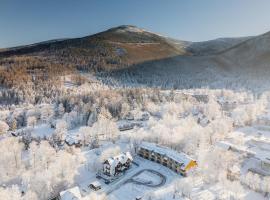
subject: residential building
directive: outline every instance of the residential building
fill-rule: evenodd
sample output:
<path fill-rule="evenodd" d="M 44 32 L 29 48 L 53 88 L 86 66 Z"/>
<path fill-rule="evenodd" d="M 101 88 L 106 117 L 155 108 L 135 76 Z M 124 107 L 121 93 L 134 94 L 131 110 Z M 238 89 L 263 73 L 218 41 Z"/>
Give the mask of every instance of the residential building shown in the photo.
<path fill-rule="evenodd" d="M 184 176 L 186 176 L 187 172 L 191 169 L 197 166 L 197 165 L 196 161 L 187 155 L 183 153 L 177 152 L 173 150 L 166 147 L 160 146 L 153 143 L 143 142 L 140 146 L 137 151 L 138 155 L 144 158 L 161 164 L 169 168 L 177 173 L 179 173 Z"/>
<path fill-rule="evenodd" d="M 107 159 L 103 164 L 103 173 L 108 176 L 115 176 L 123 172 L 129 168 L 133 159 L 129 151 L 125 153 L 121 153 L 120 155 Z"/>

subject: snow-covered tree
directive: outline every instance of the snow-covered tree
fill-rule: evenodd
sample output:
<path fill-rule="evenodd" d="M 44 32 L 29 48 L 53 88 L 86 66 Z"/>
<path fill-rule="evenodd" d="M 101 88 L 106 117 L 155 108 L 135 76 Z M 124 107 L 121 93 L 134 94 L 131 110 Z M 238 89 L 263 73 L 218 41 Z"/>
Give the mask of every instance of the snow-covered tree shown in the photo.
<path fill-rule="evenodd" d="M 7 132 L 9 129 L 9 127 L 7 123 L 3 121 L 0 121 L 0 135 L 3 134 L 7 133 Z"/>
<path fill-rule="evenodd" d="M 92 134 L 94 135 L 98 135 L 100 137 L 104 137 L 102 138 L 112 140 L 114 141 L 119 135 L 119 131 L 117 126 L 116 123 L 109 119 L 101 115 L 99 118 L 99 119 L 92 127 Z"/>
<path fill-rule="evenodd" d="M 117 155 L 120 154 L 121 150 L 119 146 L 113 146 L 115 147 L 111 147 L 106 149 L 102 151 L 100 158 L 100 162 L 104 162 L 105 160 L 109 158 Z"/>
<path fill-rule="evenodd" d="M 55 133 L 54 131 L 52 138 L 53 136 L 53 140 L 54 144 L 60 145 L 64 140 L 67 133 L 67 125 L 66 121 L 62 120 L 58 120 L 60 121 L 57 121 L 56 126 Z"/>
<path fill-rule="evenodd" d="M 62 103 L 61 103 L 58 105 L 57 112 L 58 117 L 62 117 L 64 115 L 65 111 L 65 109 Z"/>
<path fill-rule="evenodd" d="M 46 105 L 42 107 L 41 110 L 41 118 L 44 123 L 48 123 L 50 121 L 54 114 L 52 107 L 50 105 Z"/>
<path fill-rule="evenodd" d="M 27 126 L 32 127 L 34 127 L 35 126 L 37 122 L 36 117 L 32 116 L 31 116 L 27 118 Z"/>
<path fill-rule="evenodd" d="M 79 129 L 79 134 L 81 138 L 83 145 L 85 146 L 89 144 L 94 140 L 94 136 L 92 132 L 92 128 L 87 126 L 84 126 Z"/>
<path fill-rule="evenodd" d="M 210 149 L 205 155 L 204 159 L 201 159 L 201 163 L 199 163 L 199 168 L 202 174 L 205 181 L 210 183 L 218 181 L 218 180 L 220 176 L 219 175 L 223 172 L 227 173 L 227 171 L 228 167 L 233 165 L 237 160 L 237 159 L 236 155 L 229 151 L 226 151 L 218 147 L 217 147 Z"/>
<path fill-rule="evenodd" d="M 86 199 L 87 200 L 108 200 L 108 199 L 107 195 L 103 193 L 102 194 L 92 193 L 94 192 L 90 193 L 91 194 L 87 196 Z"/>
<path fill-rule="evenodd" d="M 20 200 L 22 199 L 21 194 L 21 193 L 18 186 L 14 185 L 13 186 L 6 188 L 4 188 L 0 187 L 0 199 L 7 200 Z"/>
<path fill-rule="evenodd" d="M 88 119 L 87 124 L 87 125 L 91 127 L 92 125 L 93 127 L 93 125 L 97 120 L 97 113 L 95 108 L 91 113 Z"/>
<path fill-rule="evenodd" d="M 0 169 L 0 184 L 3 183 L 8 180 L 14 178 L 19 175 L 22 169 L 23 169 L 23 165 L 21 157 L 22 156 L 23 144 L 19 142 L 17 138 L 11 137 L 9 137 L 2 140 L 0 140 L 0 154 L 3 156 L 0 156 L 0 164 L 1 162 Z"/>

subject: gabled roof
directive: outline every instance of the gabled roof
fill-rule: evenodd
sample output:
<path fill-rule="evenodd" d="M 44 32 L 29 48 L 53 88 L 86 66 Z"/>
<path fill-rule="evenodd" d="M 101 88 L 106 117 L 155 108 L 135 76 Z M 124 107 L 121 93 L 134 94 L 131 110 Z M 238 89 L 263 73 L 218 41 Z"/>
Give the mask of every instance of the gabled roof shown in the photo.
<path fill-rule="evenodd" d="M 146 142 L 142 142 L 141 147 L 150 151 L 152 151 L 160 154 L 164 156 L 168 157 L 181 164 L 181 169 L 185 169 L 190 162 L 195 160 L 190 157 L 184 153 L 180 152 L 177 152 L 167 147 L 157 145 L 153 143 Z"/>
<path fill-rule="evenodd" d="M 61 200 L 81 200 L 82 198 L 80 191 L 78 186 L 76 186 L 76 187 L 68 189 L 68 190 L 60 192 L 60 194 Z"/>
<path fill-rule="evenodd" d="M 110 166 L 115 167 L 117 166 L 120 161 L 121 164 L 125 164 L 129 158 L 132 162 L 133 159 L 131 154 L 129 153 L 131 152 L 125 152 L 127 153 L 122 153 L 114 157 L 109 158 L 104 162 L 108 162 Z"/>

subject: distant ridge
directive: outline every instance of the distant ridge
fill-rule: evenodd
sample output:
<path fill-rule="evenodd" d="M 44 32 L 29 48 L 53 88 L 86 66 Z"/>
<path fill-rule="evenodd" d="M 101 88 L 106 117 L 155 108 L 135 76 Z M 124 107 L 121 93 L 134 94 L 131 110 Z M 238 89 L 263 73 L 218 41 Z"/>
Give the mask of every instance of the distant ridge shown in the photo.
<path fill-rule="evenodd" d="M 107 79 L 111 79 L 115 83 L 122 84 L 126 84 L 127 79 L 134 79 L 129 82 L 159 86 L 164 85 L 175 88 L 184 87 L 187 83 L 189 87 L 198 86 L 206 86 L 216 84 L 221 84 L 227 78 L 231 79 L 243 78 L 244 82 L 249 77 L 253 77 L 252 80 L 262 79 L 264 77 L 270 76 L 270 32 L 266 33 L 259 36 L 234 38 L 222 38 L 201 42 L 193 42 L 178 40 L 156 34 L 135 26 L 129 25 L 121 25 L 96 34 L 74 39 L 64 39 L 49 41 L 18 47 L 8 49 L 0 51 L 0 66 L 2 66 L 2 70 L 6 70 L 6 77 L 12 77 L 15 71 L 19 70 L 24 76 L 18 76 L 9 84 L 12 85 L 22 77 L 28 78 L 29 73 L 43 73 L 47 76 L 56 76 L 65 73 L 65 71 L 71 72 L 82 71 L 98 74 L 104 73 Z M 232 82 L 228 80 L 228 85 Z"/>

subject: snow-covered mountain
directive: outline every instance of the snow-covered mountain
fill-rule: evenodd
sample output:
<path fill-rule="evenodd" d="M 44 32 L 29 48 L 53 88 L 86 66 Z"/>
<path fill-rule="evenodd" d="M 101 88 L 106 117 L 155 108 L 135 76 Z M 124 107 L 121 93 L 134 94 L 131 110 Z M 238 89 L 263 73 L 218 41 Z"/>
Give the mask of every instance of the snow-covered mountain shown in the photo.
<path fill-rule="evenodd" d="M 194 55 L 211 55 L 219 53 L 230 48 L 247 40 L 253 37 L 239 37 L 237 38 L 220 38 L 213 40 L 206 41 L 200 42 L 194 42 L 190 43 L 187 47 L 187 51 L 191 52 Z"/>
<path fill-rule="evenodd" d="M 0 51 L 0 65 L 4 66 L 4 69 L 11 67 L 15 70 L 20 68 L 24 76 L 13 77 L 17 75 L 8 71 L 1 82 L 12 84 L 17 81 L 20 82 L 21 77 L 28 79 L 27 73 L 39 73 L 34 77 L 54 77 L 68 70 L 68 73 L 79 71 L 95 72 L 102 80 L 108 84 L 127 85 L 145 85 L 157 87 L 174 87 L 178 88 L 195 87 L 221 87 L 225 85 L 238 84 L 238 79 L 242 80 L 246 85 L 246 80 L 251 79 L 253 82 L 265 80 L 270 73 L 269 67 L 270 55 L 270 33 L 254 37 L 224 38 L 202 42 L 192 42 L 173 39 L 156 34 L 134 26 L 125 25 L 116 27 L 103 32 L 81 38 L 58 40 L 51 41 L 20 47 L 8 49 Z"/>
<path fill-rule="evenodd" d="M 265 73 L 269 71 L 270 63 L 270 32 L 266 33 L 256 37 L 254 37 L 233 47 L 228 49 L 220 54 L 220 56 L 224 59 L 228 60 L 232 63 L 230 63 L 231 67 L 238 66 L 239 69 L 244 70 L 246 69 L 260 71 L 263 73 Z"/>

